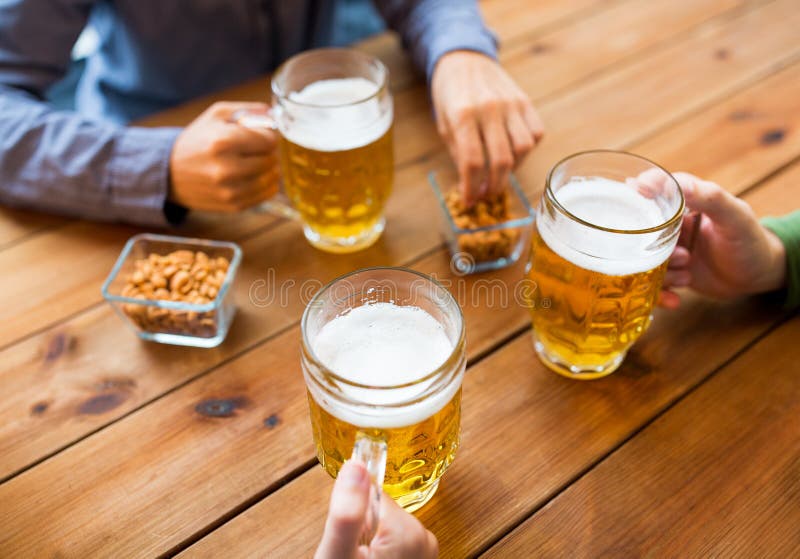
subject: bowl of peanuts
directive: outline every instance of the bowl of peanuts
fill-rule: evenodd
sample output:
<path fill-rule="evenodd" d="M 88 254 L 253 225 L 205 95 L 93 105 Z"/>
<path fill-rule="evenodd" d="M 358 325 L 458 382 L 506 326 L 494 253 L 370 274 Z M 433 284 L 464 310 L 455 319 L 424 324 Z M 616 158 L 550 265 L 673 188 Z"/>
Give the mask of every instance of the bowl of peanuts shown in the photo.
<path fill-rule="evenodd" d="M 241 250 L 235 243 L 152 234 L 140 234 L 129 239 L 102 288 L 103 296 L 130 327 L 144 340 L 177 345 L 200 347 L 215 347 L 225 339 L 235 311 L 231 288 L 241 259 Z"/>
<path fill-rule="evenodd" d="M 465 207 L 455 186 L 446 190 L 442 188 L 436 173 L 432 171 L 428 176 L 431 187 L 436 197 L 443 215 L 443 234 L 451 255 L 451 267 L 454 273 L 467 274 L 496 270 L 510 266 L 517 262 L 528 246 L 535 212 L 514 175 L 510 175 L 510 186 L 502 194 L 490 196 L 477 202 L 471 207 Z M 457 178 L 448 174 L 440 179 L 443 183 L 455 185 Z"/>

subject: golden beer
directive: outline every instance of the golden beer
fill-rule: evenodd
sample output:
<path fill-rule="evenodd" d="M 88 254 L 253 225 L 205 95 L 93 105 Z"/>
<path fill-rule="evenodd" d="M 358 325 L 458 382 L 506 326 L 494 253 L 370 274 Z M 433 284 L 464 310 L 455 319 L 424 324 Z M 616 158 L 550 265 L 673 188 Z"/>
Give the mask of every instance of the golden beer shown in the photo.
<path fill-rule="evenodd" d="M 376 140 L 364 146 L 338 151 L 323 151 L 302 146 L 284 137 L 281 141 L 281 160 L 285 192 L 309 229 L 318 238 L 357 239 L 383 227 L 383 215 L 385 204 L 391 192 L 394 172 L 392 137 L 391 127 Z"/>
<path fill-rule="evenodd" d="M 384 208 L 392 188 L 394 169 L 392 134 L 393 100 L 388 85 L 388 70 L 375 58 L 355 50 L 330 48 L 308 51 L 292 57 L 278 69 L 272 81 L 274 122 L 281 136 L 280 147 L 281 172 L 284 192 L 303 224 L 305 236 L 311 244 L 325 251 L 338 253 L 351 252 L 365 248 L 377 240 L 385 227 Z"/>
<path fill-rule="evenodd" d="M 419 497 L 427 495 L 454 459 L 459 440 L 461 390 L 459 389 L 454 397 L 441 409 L 431 416 L 415 424 L 392 428 L 360 428 L 330 414 L 316 402 L 310 392 L 308 396 L 312 428 L 319 462 L 331 476 L 336 477 L 342 465 L 351 456 L 357 432 L 362 432 L 371 437 L 385 440 L 388 448 L 386 471 L 383 488 L 385 492 L 402 506 L 414 510 L 425 503 L 414 503 Z"/>
<path fill-rule="evenodd" d="M 555 356 L 566 363 L 591 371 L 582 374 L 581 378 L 594 378 L 605 375 L 604 367 L 622 360 L 627 350 L 646 329 L 650 322 L 652 310 L 657 300 L 666 268 L 666 262 L 651 270 L 618 276 L 608 275 L 582 268 L 564 259 L 547 246 L 537 229 L 534 227 L 531 250 L 531 263 L 527 278 L 536 283 L 536 289 L 530 305 L 535 341 L 543 353 Z"/>
<path fill-rule="evenodd" d="M 312 430 L 320 464 L 335 478 L 343 463 L 352 455 L 356 441 L 375 441 L 385 449 L 384 491 L 410 512 L 424 505 L 436 491 L 440 479 L 453 460 L 459 443 L 461 408 L 461 387 L 466 361 L 463 320 L 459 307 L 448 291 L 431 279 L 412 271 L 395 268 L 377 268 L 355 272 L 333 282 L 321 291 L 308 306 L 302 321 L 303 338 L 302 365 L 307 388 Z"/>
<path fill-rule="evenodd" d="M 534 227 L 527 277 L 533 287 L 532 295 L 528 301 L 532 319 L 534 346 L 544 365 L 570 378 L 590 379 L 605 376 L 618 368 L 632 344 L 643 334 L 651 322 L 653 309 L 658 299 L 669 257 L 677 242 L 683 209 L 683 198 L 676 181 L 663 169 L 643 158 L 621 152 L 595 151 L 570 156 L 550 171 Z"/>

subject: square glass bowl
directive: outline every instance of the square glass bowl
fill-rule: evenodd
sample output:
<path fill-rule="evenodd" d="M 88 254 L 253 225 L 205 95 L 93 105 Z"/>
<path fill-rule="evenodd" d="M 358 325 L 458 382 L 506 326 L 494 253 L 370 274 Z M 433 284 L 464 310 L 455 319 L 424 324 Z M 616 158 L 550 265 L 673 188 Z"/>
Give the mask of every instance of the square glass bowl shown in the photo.
<path fill-rule="evenodd" d="M 215 347 L 225 339 L 235 312 L 232 291 L 232 287 L 241 259 L 241 250 L 235 243 L 152 234 L 140 234 L 129 239 L 102 288 L 103 295 L 122 319 L 144 340 L 176 345 L 199 347 Z M 130 296 L 123 295 L 129 278 L 136 272 L 136 261 L 149 258 L 151 254 L 162 256 L 181 250 L 205 253 L 211 261 L 223 256 L 229 263 L 223 279 L 216 272 L 217 263 L 209 264 L 215 275 L 214 282 L 219 284 L 219 288 L 209 284 L 205 296 L 210 302 L 194 303 L 173 300 L 169 297 L 147 298 L 141 294 Z M 200 277 L 200 265 L 195 271 L 185 270 L 189 276 Z M 207 291 L 213 287 L 216 292 Z"/>
<path fill-rule="evenodd" d="M 441 187 L 436 172 L 430 172 L 428 178 L 443 215 L 443 233 L 451 255 L 451 268 L 454 273 L 467 274 L 496 270 L 513 265 L 527 249 L 535 213 L 515 176 L 511 175 L 508 203 L 509 220 L 496 224 L 471 228 L 460 228 L 455 222 L 446 204 L 446 191 Z M 441 179 L 448 184 L 456 185 L 456 176 L 446 176 Z"/>

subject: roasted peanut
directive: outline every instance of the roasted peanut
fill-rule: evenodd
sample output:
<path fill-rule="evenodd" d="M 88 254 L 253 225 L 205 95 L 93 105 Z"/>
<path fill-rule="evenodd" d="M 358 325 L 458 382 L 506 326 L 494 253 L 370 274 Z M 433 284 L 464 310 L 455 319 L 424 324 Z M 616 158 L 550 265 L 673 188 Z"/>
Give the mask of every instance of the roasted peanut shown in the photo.
<path fill-rule="evenodd" d="M 451 191 L 446 198 L 446 205 L 457 227 L 467 230 L 499 224 L 509 219 L 509 201 L 506 193 L 479 201 L 473 207 L 468 209 L 464 207 L 457 192 Z M 498 230 L 496 231 L 481 231 L 459 234 L 457 241 L 460 251 L 470 254 L 476 262 L 488 261 L 510 256 L 520 233 L 515 230 Z"/>
<path fill-rule="evenodd" d="M 180 250 L 166 255 L 151 254 L 134 262 L 134 268 L 121 292 L 123 296 L 139 299 L 152 299 L 170 301 L 180 301 L 200 305 L 209 303 L 215 298 L 227 274 L 229 263 L 224 257 L 212 257 L 201 251 Z M 127 304 L 121 308 L 139 328 L 152 332 L 161 332 L 210 337 L 216 334 L 216 312 L 177 311 L 141 305 Z"/>

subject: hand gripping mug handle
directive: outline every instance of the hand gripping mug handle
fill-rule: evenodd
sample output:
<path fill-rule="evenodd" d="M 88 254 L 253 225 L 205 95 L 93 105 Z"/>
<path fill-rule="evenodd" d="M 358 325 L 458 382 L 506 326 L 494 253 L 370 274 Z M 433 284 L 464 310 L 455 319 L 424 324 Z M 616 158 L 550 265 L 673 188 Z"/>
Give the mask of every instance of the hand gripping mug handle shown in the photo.
<path fill-rule="evenodd" d="M 369 545 L 376 533 L 380 518 L 380 502 L 386 466 L 387 454 L 387 446 L 385 441 L 379 438 L 372 437 L 360 431 L 356 434 L 356 439 L 352 455 L 352 459 L 358 460 L 364 463 L 371 480 L 371 484 L 368 508 L 364 526 L 360 540 L 360 545 Z"/>
<path fill-rule="evenodd" d="M 273 114 L 273 108 L 265 112 L 246 109 L 241 109 L 234 112 L 230 118 L 231 122 L 252 130 L 259 131 L 267 130 L 274 132 L 278 132 L 278 127 Z M 253 210 L 259 213 L 269 213 L 281 217 L 297 221 L 302 221 L 298 211 L 292 207 L 291 203 L 283 192 L 279 192 L 273 198 L 254 207 Z"/>

